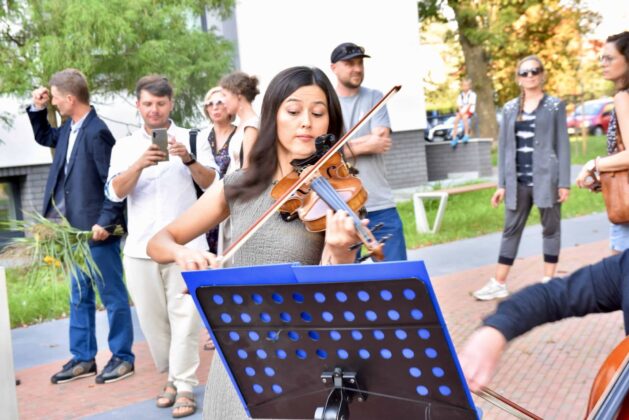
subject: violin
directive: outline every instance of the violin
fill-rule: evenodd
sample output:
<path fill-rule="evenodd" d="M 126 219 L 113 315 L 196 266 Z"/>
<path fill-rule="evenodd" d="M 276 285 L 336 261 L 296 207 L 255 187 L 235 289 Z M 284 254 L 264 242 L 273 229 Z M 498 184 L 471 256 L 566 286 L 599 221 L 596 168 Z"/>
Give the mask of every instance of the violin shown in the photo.
<path fill-rule="evenodd" d="M 368 195 L 360 180 L 350 172 L 340 151 L 331 156 L 308 183 L 299 188 L 280 208 L 280 213 L 285 221 L 291 221 L 299 218 L 309 232 L 320 232 L 326 229 L 326 215 L 328 208 L 337 211 L 342 210 L 348 213 L 352 220 L 361 241 L 350 248 L 358 248 L 362 243 L 366 246 L 368 253 L 361 260 L 371 257 L 378 261 L 384 260 L 383 243 L 388 237 L 383 238 L 380 242 L 375 239 L 372 232 L 361 223 L 361 218 L 357 213 L 365 213 L 364 206 Z M 334 135 L 328 134 L 315 139 L 316 153 L 305 159 L 291 161 L 294 171 L 280 180 L 273 188 L 271 194 L 274 199 L 278 199 L 286 190 L 299 180 L 301 174 L 311 165 L 317 162 L 336 142 Z"/>
<path fill-rule="evenodd" d="M 239 237 L 225 250 L 223 254 L 217 257 L 217 263 L 221 265 L 232 257 L 249 238 L 267 221 L 276 215 L 285 203 L 296 198 L 295 194 L 306 185 L 310 183 L 311 188 L 313 184 L 325 184 L 325 181 L 318 181 L 313 178 L 323 178 L 320 171 L 322 167 L 327 166 L 328 160 L 341 151 L 343 147 L 356 132 L 377 112 L 384 107 L 390 98 L 402 88 L 398 85 L 389 90 L 378 103 L 362 117 L 356 125 L 348 130 L 342 138 L 330 146 L 329 150 L 314 163 L 308 166 L 300 173 L 298 178 L 278 197 L 273 205 L 268 209 Z M 345 200 L 339 200 L 344 203 L 335 203 L 340 206 L 346 205 Z M 320 188 L 329 188 L 324 185 Z"/>

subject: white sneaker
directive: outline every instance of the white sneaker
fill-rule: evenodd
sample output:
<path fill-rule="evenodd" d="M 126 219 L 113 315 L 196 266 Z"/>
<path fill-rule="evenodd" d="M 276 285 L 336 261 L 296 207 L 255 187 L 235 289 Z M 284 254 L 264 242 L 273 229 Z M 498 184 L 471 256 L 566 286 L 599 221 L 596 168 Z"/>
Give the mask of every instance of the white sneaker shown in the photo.
<path fill-rule="evenodd" d="M 480 289 L 476 291 L 471 295 L 478 300 L 487 301 L 505 297 L 509 295 L 506 285 L 499 283 L 496 279 L 492 277 L 487 283 L 487 284 Z"/>
<path fill-rule="evenodd" d="M 548 276 L 544 276 L 541 281 L 541 283 L 547 283 L 551 280 L 552 280 L 553 277 Z"/>

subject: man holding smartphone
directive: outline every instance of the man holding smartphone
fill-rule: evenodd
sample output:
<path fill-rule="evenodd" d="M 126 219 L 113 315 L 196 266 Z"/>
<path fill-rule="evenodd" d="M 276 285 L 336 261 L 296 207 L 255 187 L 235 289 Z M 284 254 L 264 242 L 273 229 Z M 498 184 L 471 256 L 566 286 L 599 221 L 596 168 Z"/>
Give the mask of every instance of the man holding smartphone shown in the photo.
<path fill-rule="evenodd" d="M 155 365 L 160 372 L 168 372 L 168 380 L 157 400 L 157 407 L 173 407 L 173 417 L 181 417 L 193 414 L 197 408 L 192 390 L 198 383 L 196 373 L 199 363 L 199 336 L 201 322 L 191 297 L 181 293 L 186 288 L 177 264 L 162 265 L 151 260 L 146 253 L 147 241 L 160 229 L 175 219 L 197 200 L 194 182 L 205 190 L 217 178 L 216 165 L 208 142 L 198 142 L 198 157 L 190 153 L 189 131 L 176 126 L 170 117 L 173 106 L 173 88 L 164 76 L 150 75 L 141 78 L 136 85 L 137 108 L 143 120 L 143 126 L 129 136 L 118 140 L 113 150 L 106 189 L 107 196 L 116 203 L 127 199 L 128 230 L 129 234 L 125 244 L 123 261 L 129 292 L 135 304 L 141 328 L 147 340 Z M 186 246 L 207 251 L 207 243 L 203 234 Z M 165 129 L 168 136 L 167 154 L 157 144 Z"/>
<path fill-rule="evenodd" d="M 86 78 L 79 70 L 66 69 L 53 75 L 50 80 L 50 89 L 41 86 L 32 92 L 33 103 L 27 110 L 36 140 L 40 145 L 56 149 L 45 190 L 43 214 L 49 219 L 58 219 L 63 215 L 74 228 L 93 232 L 89 246 L 94 261 L 102 274 L 102 278 L 91 278 L 79 272 L 71 281 L 71 291 L 69 345 L 73 358 L 50 379 L 54 385 L 97 374 L 95 358 L 97 351 L 95 320 L 95 284 L 107 312 L 109 324 L 108 342 L 112 357 L 96 379 L 99 384 L 117 381 L 134 374 L 133 331 L 127 291 L 122 276 L 122 265 L 120 255 L 120 238 L 110 234 L 117 225 L 124 225 L 123 204 L 108 201 L 103 193 L 112 149 L 115 140 L 107 126 L 98 116 L 89 101 L 90 97 Z M 47 107 L 50 100 L 66 121 L 58 128 L 52 128 L 47 119 Z"/>

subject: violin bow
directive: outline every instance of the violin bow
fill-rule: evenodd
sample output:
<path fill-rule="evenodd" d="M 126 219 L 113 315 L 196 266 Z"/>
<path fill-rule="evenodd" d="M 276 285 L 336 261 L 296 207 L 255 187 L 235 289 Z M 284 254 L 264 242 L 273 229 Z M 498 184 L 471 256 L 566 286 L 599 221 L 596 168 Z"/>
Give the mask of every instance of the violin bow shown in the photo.
<path fill-rule="evenodd" d="M 349 129 L 341 139 L 334 144 L 317 162 L 306 169 L 302 174 L 298 181 L 285 191 L 285 193 L 277 199 L 273 205 L 267 210 L 239 237 L 226 249 L 222 255 L 217 256 L 217 263 L 221 266 L 234 255 L 251 236 L 278 211 L 291 197 L 297 190 L 310 181 L 313 176 L 324 164 L 331 156 L 339 152 L 342 148 L 357 131 L 377 112 L 401 89 L 401 85 L 396 85 L 361 118 L 356 125 Z"/>
<path fill-rule="evenodd" d="M 485 386 L 481 390 L 473 392 L 478 396 L 484 399 L 493 405 L 497 407 L 519 419 L 526 420 L 543 420 L 542 418 L 529 411 Z"/>

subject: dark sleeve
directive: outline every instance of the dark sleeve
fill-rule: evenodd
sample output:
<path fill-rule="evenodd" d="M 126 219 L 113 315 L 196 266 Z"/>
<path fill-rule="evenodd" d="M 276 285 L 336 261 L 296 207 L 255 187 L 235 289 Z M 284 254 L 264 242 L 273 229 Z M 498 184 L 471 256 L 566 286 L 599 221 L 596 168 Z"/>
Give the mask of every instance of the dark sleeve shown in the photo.
<path fill-rule="evenodd" d="M 96 134 L 93 143 L 92 157 L 99 177 L 104 185 L 106 184 L 108 173 L 112 149 L 115 143 L 115 139 L 109 130 L 105 127 L 100 127 Z M 100 215 L 96 223 L 102 227 L 106 227 L 110 232 L 114 229 L 116 224 L 121 222 L 125 202 L 115 203 L 109 200 L 105 196 Z"/>
<path fill-rule="evenodd" d="M 30 105 L 26 110 L 30 120 L 36 142 L 43 146 L 54 148 L 56 147 L 59 135 L 59 129 L 51 126 L 47 118 L 47 108 L 39 111 L 30 111 Z"/>
<path fill-rule="evenodd" d="M 627 283 L 625 279 L 629 273 L 629 256 L 624 255 L 628 252 L 604 259 L 598 263 L 581 268 L 567 277 L 555 279 L 545 284 L 536 284 L 525 288 L 499 304 L 496 312 L 484 319 L 483 324 L 497 329 L 509 340 L 527 332 L 537 326 L 570 317 L 580 317 L 588 314 L 610 312 L 621 309 L 623 289 L 627 290 Z"/>

